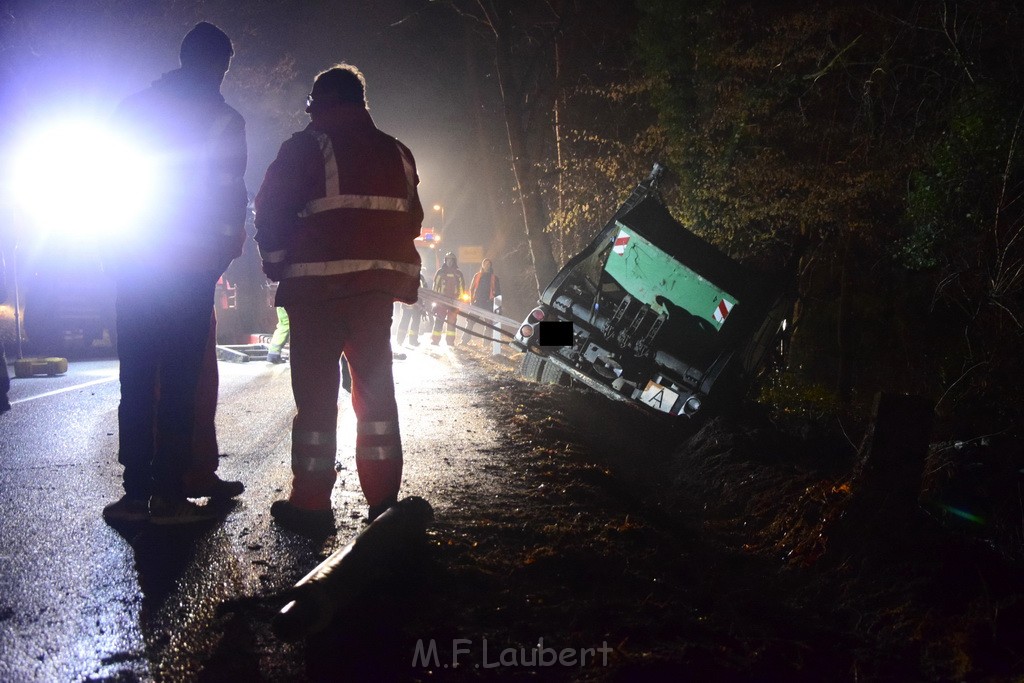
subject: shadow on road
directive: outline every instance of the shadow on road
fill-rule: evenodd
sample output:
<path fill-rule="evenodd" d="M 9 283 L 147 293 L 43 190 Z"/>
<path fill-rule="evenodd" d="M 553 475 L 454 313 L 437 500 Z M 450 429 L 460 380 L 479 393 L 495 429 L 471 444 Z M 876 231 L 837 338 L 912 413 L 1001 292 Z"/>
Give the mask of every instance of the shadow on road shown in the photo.
<path fill-rule="evenodd" d="M 149 523 L 130 523 L 110 524 L 112 528 L 127 541 L 134 551 L 136 572 L 143 595 L 143 606 L 146 611 L 158 611 L 195 558 L 201 538 L 219 525 L 236 504 L 235 501 L 211 501 L 208 505 L 215 506 L 218 518 L 207 522 L 162 526 Z"/>

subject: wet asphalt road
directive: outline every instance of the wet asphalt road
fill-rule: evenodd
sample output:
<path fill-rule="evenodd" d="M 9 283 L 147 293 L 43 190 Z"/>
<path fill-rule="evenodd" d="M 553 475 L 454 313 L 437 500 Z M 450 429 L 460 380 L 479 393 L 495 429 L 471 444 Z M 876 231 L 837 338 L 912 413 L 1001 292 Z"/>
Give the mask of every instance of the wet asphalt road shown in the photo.
<path fill-rule="evenodd" d="M 218 631 L 217 608 L 223 601 L 272 594 L 293 584 L 324 557 L 351 540 L 362 527 L 365 508 L 354 467 L 354 419 L 346 394 L 342 393 L 338 440 L 340 473 L 333 500 L 338 534 L 320 545 L 276 527 L 268 514 L 271 501 L 288 494 L 290 422 L 294 413 L 288 365 L 219 362 L 221 384 L 217 423 L 221 454 L 220 476 L 244 481 L 248 489 L 218 522 L 186 529 L 148 526 L 115 530 L 101 520 L 101 507 L 122 495 L 116 452 L 118 389 L 116 360 L 73 361 L 66 376 L 14 379 L 11 394 L 13 409 L 0 417 L 0 681 L 193 680 L 224 635 Z M 468 372 L 459 357 L 443 347 L 406 350 L 408 358 L 395 361 L 395 376 L 406 462 L 402 494 L 426 497 L 438 517 L 457 502 L 467 480 L 482 491 L 501 483 L 482 466 L 497 436 L 481 404 L 459 380 Z M 280 666 L 287 672 L 289 647 L 282 645 Z M 276 666 L 272 661 L 255 664 L 265 673 Z"/>

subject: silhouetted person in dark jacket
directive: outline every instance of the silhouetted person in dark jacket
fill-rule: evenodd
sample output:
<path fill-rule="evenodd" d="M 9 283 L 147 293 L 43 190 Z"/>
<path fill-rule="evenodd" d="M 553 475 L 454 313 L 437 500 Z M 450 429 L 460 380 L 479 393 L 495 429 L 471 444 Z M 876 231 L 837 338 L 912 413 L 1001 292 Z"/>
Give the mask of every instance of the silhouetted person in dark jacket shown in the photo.
<path fill-rule="evenodd" d="M 109 243 L 104 247 L 106 266 L 117 286 L 117 319 L 121 393 L 119 409 L 119 461 L 124 467 L 124 497 L 103 510 L 107 521 L 140 521 L 147 518 L 158 524 L 177 524 L 214 518 L 208 509 L 187 501 L 183 476 L 191 463 L 197 390 L 210 328 L 217 280 L 244 244 L 247 195 L 243 178 L 246 165 L 245 121 L 224 99 L 219 90 L 233 54 L 230 38 L 214 25 L 202 22 L 185 35 L 180 48 L 181 68 L 167 73 L 147 89 L 126 99 L 117 111 L 116 124 L 151 147 L 160 172 L 161 202 L 140 219 L 130 238 Z"/>

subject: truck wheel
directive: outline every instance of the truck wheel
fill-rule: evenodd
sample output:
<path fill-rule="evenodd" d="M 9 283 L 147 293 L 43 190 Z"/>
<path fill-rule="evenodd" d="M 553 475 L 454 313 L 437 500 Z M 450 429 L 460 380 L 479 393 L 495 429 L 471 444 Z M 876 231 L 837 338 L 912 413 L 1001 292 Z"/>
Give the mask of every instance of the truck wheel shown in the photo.
<path fill-rule="evenodd" d="M 568 383 L 568 375 L 556 365 L 550 362 L 544 362 L 544 366 L 541 371 L 540 380 L 543 383 L 562 385 Z"/>
<path fill-rule="evenodd" d="M 525 351 L 519 370 L 520 375 L 524 378 L 531 381 L 537 382 L 541 382 L 541 377 L 547 363 L 542 357 L 529 351 Z"/>

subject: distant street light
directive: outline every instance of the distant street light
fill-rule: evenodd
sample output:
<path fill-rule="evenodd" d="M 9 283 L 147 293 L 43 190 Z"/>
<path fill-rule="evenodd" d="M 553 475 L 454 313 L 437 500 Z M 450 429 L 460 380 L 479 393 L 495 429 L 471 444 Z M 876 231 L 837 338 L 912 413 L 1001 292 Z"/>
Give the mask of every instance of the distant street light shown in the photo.
<path fill-rule="evenodd" d="M 445 232 L 445 207 L 440 204 L 435 204 L 432 209 L 440 213 L 440 221 L 441 219 L 440 231 L 443 239 Z"/>

